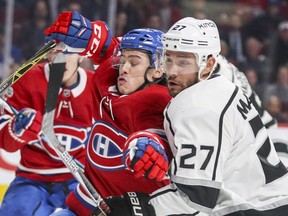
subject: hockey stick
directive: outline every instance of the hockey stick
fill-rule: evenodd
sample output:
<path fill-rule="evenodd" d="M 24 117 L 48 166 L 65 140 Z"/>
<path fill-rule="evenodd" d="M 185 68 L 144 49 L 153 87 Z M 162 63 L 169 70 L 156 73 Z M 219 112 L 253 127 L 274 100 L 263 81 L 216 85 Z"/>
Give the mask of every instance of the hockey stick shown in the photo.
<path fill-rule="evenodd" d="M 36 53 L 27 61 L 16 71 L 14 72 L 5 79 L 0 85 L 0 94 L 9 87 L 13 84 L 20 78 L 32 67 L 45 57 L 45 56 L 49 51 L 55 47 L 56 47 L 56 44 L 54 40 L 51 40 Z"/>
<path fill-rule="evenodd" d="M 105 212 L 109 212 L 110 210 L 109 208 L 104 202 L 93 186 L 84 174 L 70 154 L 66 150 L 60 142 L 56 136 L 53 128 L 54 122 L 55 109 L 57 102 L 58 97 L 59 89 L 61 85 L 65 68 L 65 64 L 63 64 L 64 57 L 62 53 L 59 53 L 56 57 L 51 67 L 49 78 L 47 93 L 45 108 L 45 113 L 43 117 L 42 128 L 43 133 L 46 138 L 45 142 L 47 142 L 53 146 L 56 152 L 66 166 L 70 171 L 75 178 L 81 185 L 87 193 L 96 204 L 101 212 L 98 216 L 106 216 Z"/>

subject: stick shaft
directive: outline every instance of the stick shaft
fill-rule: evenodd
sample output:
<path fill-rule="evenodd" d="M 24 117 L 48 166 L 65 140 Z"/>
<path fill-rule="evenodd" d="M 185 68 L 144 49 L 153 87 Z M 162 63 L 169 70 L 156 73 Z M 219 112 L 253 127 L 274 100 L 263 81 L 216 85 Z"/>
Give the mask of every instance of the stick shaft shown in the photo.
<path fill-rule="evenodd" d="M 44 136 L 42 136 L 48 144 L 54 147 L 55 151 L 72 174 L 99 208 L 101 212 L 98 216 L 106 216 L 105 212 L 101 207 L 100 203 L 102 199 L 95 189 L 91 183 L 84 174 L 73 158 L 65 148 L 60 142 L 56 136 L 53 125 L 54 125 L 55 108 L 56 108 L 59 90 L 62 82 L 63 76 L 65 69 L 65 64 L 61 63 L 60 64 L 54 63 L 51 66 L 48 84 L 47 94 L 46 96 L 45 113 L 43 117 L 42 125 L 42 129 Z M 56 57 L 54 61 L 55 62 L 59 56 L 64 55 L 60 52 Z"/>

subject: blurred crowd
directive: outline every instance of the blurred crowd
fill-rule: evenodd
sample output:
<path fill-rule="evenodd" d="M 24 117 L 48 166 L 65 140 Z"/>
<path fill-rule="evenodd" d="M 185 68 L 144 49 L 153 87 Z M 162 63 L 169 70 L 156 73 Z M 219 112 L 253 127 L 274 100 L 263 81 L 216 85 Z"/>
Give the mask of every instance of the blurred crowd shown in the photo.
<path fill-rule="evenodd" d="M 249 82 L 263 102 L 268 111 L 281 123 L 288 123 L 288 0 L 165 0 L 118 0 L 116 10 L 114 36 L 121 36 L 133 28 L 147 27 L 160 29 L 165 32 L 167 28 L 181 18 L 187 16 L 192 16 L 198 18 L 209 18 L 217 23 L 222 41 L 222 54 L 246 74 Z M 15 0 L 13 32 L 13 43 L 11 54 L 13 61 L 11 65 L 11 72 L 13 71 L 42 47 L 45 42 L 43 31 L 54 20 L 59 12 L 69 10 L 78 11 L 91 20 L 108 20 L 108 5 L 110 1 L 106 0 Z M 3 45 L 6 1 L 0 0 L 0 64 L 3 63 Z"/>

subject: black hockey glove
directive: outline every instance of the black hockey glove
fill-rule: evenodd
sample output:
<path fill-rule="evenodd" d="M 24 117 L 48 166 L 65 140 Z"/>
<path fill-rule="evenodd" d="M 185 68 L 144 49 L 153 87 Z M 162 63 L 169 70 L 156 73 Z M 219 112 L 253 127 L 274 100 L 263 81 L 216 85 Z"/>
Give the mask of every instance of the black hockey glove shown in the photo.
<path fill-rule="evenodd" d="M 148 204 L 150 197 L 148 194 L 135 192 L 129 192 L 123 196 L 111 197 L 104 199 L 107 205 L 111 208 L 111 213 L 107 215 L 110 216 L 134 216 L 138 215 L 149 216 L 156 216 L 154 209 L 152 205 Z"/>

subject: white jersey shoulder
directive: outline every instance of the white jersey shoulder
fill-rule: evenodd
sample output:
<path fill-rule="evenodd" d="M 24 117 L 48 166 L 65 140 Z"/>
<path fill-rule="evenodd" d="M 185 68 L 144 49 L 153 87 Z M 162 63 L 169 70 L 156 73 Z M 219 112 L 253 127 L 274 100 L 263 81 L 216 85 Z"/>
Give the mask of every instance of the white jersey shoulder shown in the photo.
<path fill-rule="evenodd" d="M 168 140 L 173 152 L 174 160 L 171 164 L 171 179 L 173 184 L 157 191 L 153 195 L 151 201 L 156 210 L 157 215 L 186 214 L 199 213 L 196 215 L 223 215 L 241 210 L 254 208 L 260 210 L 265 208 L 269 209 L 280 204 L 288 193 L 288 187 L 284 187 L 288 180 L 287 170 L 280 161 L 264 126 L 256 110 L 246 95 L 237 87 L 222 76 L 218 75 L 206 81 L 202 81 L 178 94 L 171 102 L 165 111 L 165 120 L 164 125 Z M 171 200 L 171 204 L 162 202 L 164 200 Z"/>

